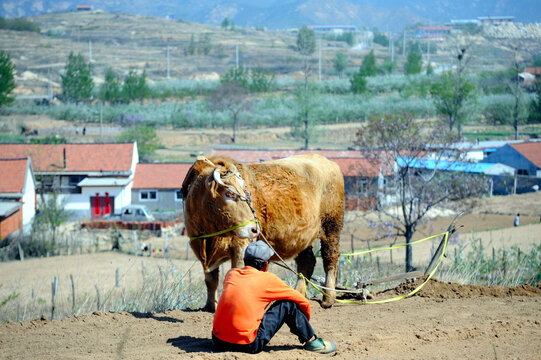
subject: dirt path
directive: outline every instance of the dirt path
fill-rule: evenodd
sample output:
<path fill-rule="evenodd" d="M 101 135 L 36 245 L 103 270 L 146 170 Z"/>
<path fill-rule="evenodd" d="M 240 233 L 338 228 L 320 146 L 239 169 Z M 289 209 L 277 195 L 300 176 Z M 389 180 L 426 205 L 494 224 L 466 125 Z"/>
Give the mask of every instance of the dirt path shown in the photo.
<path fill-rule="evenodd" d="M 312 301 L 313 325 L 319 335 L 337 343 L 338 350 L 334 357 L 341 359 L 538 359 L 541 352 L 541 289 L 525 286 L 514 288 L 482 288 L 431 281 L 418 295 L 397 302 L 380 305 L 336 305 L 330 310 L 322 310 L 317 302 Z M 320 359 L 325 357 L 304 352 L 295 339 L 285 328 L 281 329 L 262 354 L 256 356 L 237 353 L 214 353 L 210 338 L 212 315 L 208 313 L 185 311 L 170 311 L 160 314 L 120 313 L 98 313 L 53 321 L 37 320 L 21 323 L 9 323 L 0 327 L 0 359 L 29 359 L 185 359 Z"/>

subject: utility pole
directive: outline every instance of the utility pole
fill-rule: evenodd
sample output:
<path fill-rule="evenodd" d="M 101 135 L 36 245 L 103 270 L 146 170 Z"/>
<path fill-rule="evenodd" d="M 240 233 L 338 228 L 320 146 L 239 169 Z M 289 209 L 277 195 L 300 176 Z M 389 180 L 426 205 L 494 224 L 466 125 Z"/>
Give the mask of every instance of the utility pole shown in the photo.
<path fill-rule="evenodd" d="M 92 43 L 90 39 L 89 40 L 89 66 L 90 76 L 92 76 L 92 47 Z"/>
<path fill-rule="evenodd" d="M 395 63 L 394 62 L 394 47 L 393 34 L 390 35 L 391 49 L 391 64 Z M 392 67 L 391 68 L 392 70 Z"/>
<path fill-rule="evenodd" d="M 406 30 L 404 30 L 403 33 L 403 55 L 405 58 L 406 54 Z"/>
<path fill-rule="evenodd" d="M 166 75 L 168 81 L 170 78 L 170 50 L 169 45 L 167 45 L 166 56 L 167 56 L 166 67 Z"/>
<path fill-rule="evenodd" d="M 235 47 L 236 51 L 235 49 L 236 57 L 236 69 L 238 73 L 239 63 L 239 55 L 238 46 L 238 42 L 237 40 Z"/>
<path fill-rule="evenodd" d="M 50 101 L 51 100 L 53 99 L 52 83 L 51 78 L 51 71 L 49 67 L 48 69 L 48 80 L 47 91 L 47 95 Z"/>
<path fill-rule="evenodd" d="M 322 42 L 320 37 L 319 42 L 319 68 L 318 77 L 318 81 L 321 81 L 321 58 L 322 48 L 321 50 Z"/>

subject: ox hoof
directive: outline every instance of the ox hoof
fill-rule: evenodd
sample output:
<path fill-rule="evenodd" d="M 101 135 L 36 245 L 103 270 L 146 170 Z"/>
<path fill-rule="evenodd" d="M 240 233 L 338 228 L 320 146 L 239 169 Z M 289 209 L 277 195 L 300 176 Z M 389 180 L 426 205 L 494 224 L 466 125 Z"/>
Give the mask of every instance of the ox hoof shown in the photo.
<path fill-rule="evenodd" d="M 215 311 L 215 306 L 211 305 L 207 305 L 209 304 L 206 305 L 202 308 L 201 309 L 202 311 L 207 312 L 214 313 Z"/>
<path fill-rule="evenodd" d="M 326 309 L 330 308 L 334 305 L 335 301 L 335 299 L 333 298 L 325 297 L 322 299 L 321 306 L 322 308 Z"/>

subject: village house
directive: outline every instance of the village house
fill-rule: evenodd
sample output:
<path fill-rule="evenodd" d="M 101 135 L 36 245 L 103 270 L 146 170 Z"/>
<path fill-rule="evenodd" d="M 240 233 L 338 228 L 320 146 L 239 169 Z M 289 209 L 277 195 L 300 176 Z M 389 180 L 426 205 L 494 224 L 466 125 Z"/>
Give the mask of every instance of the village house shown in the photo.
<path fill-rule="evenodd" d="M 30 231 L 36 210 L 35 191 L 35 180 L 32 168 L 32 161 L 28 158 L 2 159 L 0 161 L 0 240 L 16 234 L 27 233 Z"/>
<path fill-rule="evenodd" d="M 171 212 L 179 212 L 183 211 L 182 197 L 180 191 L 183 181 L 192 163 L 150 163 L 148 164 L 137 164 L 135 174 L 132 190 L 132 204 L 144 205 L 150 210 L 157 210 Z"/>
<path fill-rule="evenodd" d="M 104 215 L 118 211 L 123 207 L 131 203 L 131 190 L 136 165 L 138 161 L 137 143 L 110 143 L 108 144 L 0 144 L 0 154 L 5 158 L 18 158 L 27 157 L 31 158 L 37 182 L 37 193 L 45 199 L 52 194 L 57 194 L 59 202 L 63 204 L 65 210 L 69 212 L 72 217 L 100 218 Z"/>

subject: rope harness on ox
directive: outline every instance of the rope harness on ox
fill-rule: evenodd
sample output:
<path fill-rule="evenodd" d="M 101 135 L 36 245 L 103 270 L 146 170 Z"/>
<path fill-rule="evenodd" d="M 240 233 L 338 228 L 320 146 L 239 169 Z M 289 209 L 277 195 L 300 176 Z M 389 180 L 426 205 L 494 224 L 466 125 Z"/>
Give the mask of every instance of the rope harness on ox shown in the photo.
<path fill-rule="evenodd" d="M 289 266 L 283 258 L 277 253 L 264 235 L 256 215 L 256 211 L 252 206 L 252 201 L 250 192 L 246 189 L 246 185 L 239 172 L 231 169 L 223 178 L 227 178 L 234 175 L 243 190 L 244 195 L 239 194 L 233 187 L 224 183 L 217 168 L 213 171 L 213 177 L 215 181 L 237 196 L 241 201 L 246 202 L 253 214 L 254 218 L 250 220 L 210 234 L 189 237 L 189 241 L 202 238 L 207 238 L 220 235 L 255 222 L 259 228 L 259 234 L 265 242 L 274 252 L 282 264 L 277 264 L 289 270 L 299 278 L 303 279 L 306 285 L 309 285 L 324 296 L 330 296 L 322 289 L 338 292 L 350 293 L 353 291 L 332 289 L 316 284 L 301 273 L 299 273 Z M 346 304 L 357 304 L 361 305 L 370 304 L 382 304 L 397 301 L 412 296 L 422 289 L 429 281 L 439 268 L 445 256 L 445 252 L 450 234 L 454 233 L 455 229 L 454 225 L 456 221 L 463 213 L 459 213 L 453 220 L 445 232 L 414 241 L 410 243 L 361 251 L 352 253 L 340 254 L 346 257 L 348 262 L 351 264 L 351 257 L 382 251 L 396 249 L 409 246 L 430 240 L 442 236 L 444 236 L 436 253 L 442 248 L 435 265 L 428 274 L 423 282 L 410 292 L 406 294 L 387 299 L 370 301 L 364 300 L 362 301 L 348 300 L 334 298 L 335 302 Z"/>

